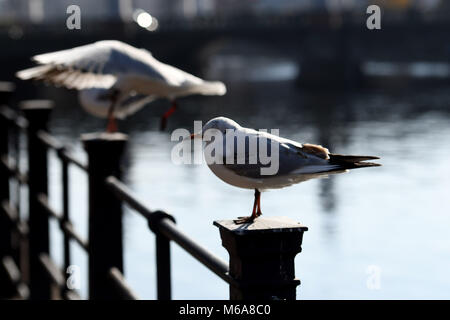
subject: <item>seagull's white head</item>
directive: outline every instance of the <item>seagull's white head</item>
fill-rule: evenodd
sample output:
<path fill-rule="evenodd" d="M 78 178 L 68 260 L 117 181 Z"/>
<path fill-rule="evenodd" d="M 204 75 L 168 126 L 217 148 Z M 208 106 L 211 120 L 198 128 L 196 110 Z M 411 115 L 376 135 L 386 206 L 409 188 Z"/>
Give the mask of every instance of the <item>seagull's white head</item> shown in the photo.
<path fill-rule="evenodd" d="M 198 138 L 203 139 L 203 137 L 208 130 L 217 130 L 221 132 L 224 136 L 226 135 L 226 131 L 227 129 L 232 130 L 236 130 L 240 128 L 241 128 L 241 126 L 233 120 L 230 119 L 225 117 L 217 117 L 210 120 L 203 126 L 202 131 L 203 132 L 197 132 L 190 135 L 190 139 L 193 139 Z"/>
<path fill-rule="evenodd" d="M 203 126 L 202 130 L 202 134 L 204 134 L 206 130 L 210 129 L 214 129 L 218 130 L 224 134 L 225 134 L 227 129 L 230 129 L 235 130 L 241 128 L 241 126 L 233 120 L 230 119 L 225 117 L 217 117 L 210 120 Z"/>

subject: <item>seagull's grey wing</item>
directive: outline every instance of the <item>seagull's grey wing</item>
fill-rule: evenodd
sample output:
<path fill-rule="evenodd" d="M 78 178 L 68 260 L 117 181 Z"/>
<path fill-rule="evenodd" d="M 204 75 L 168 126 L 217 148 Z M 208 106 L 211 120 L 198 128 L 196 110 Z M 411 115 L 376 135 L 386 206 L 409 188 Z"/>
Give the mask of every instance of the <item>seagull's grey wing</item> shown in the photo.
<path fill-rule="evenodd" d="M 313 174 L 332 170 L 338 168 L 338 166 L 330 165 L 324 154 L 320 154 L 320 149 L 316 149 L 315 147 L 326 149 L 322 147 L 313 145 L 307 145 L 301 149 L 299 144 L 292 144 L 283 139 L 275 140 L 266 135 L 257 135 L 253 137 L 259 147 L 260 139 L 265 139 L 267 155 L 267 158 L 271 158 L 271 163 L 261 162 L 260 152 L 257 152 L 257 156 L 256 163 L 250 163 L 249 147 L 250 141 L 255 142 L 251 137 L 246 137 L 245 146 L 245 151 L 243 154 L 237 150 L 237 138 L 235 138 L 235 147 L 233 155 L 233 164 L 226 164 L 226 151 L 223 160 L 224 166 L 228 169 L 239 175 L 254 178 L 268 178 L 276 176 L 283 176 L 293 174 Z M 263 175 L 260 168 L 268 168 L 272 165 L 277 166 L 278 161 L 278 171 L 273 175 Z M 272 156 L 272 153 L 276 151 L 271 148 L 272 143 L 278 147 L 278 157 Z M 242 164 L 237 163 L 239 159 Z M 281 144 L 279 141 L 283 141 Z"/>
<path fill-rule="evenodd" d="M 226 88 L 225 84 L 219 81 L 207 81 L 200 78 L 175 67 L 155 60 L 153 64 L 155 69 L 164 79 L 165 83 L 170 86 L 177 88 L 176 96 L 184 96 L 193 94 L 210 95 L 224 95 L 226 92 Z"/>
<path fill-rule="evenodd" d="M 70 49 L 34 56 L 33 60 L 42 65 L 37 67 L 20 71 L 16 75 L 22 79 L 30 79 L 43 80 L 57 85 L 61 85 L 71 88 L 82 89 L 94 87 L 99 87 L 106 88 L 112 86 L 119 77 L 125 74 L 132 74 L 139 75 L 157 80 L 164 80 L 164 76 L 158 71 L 157 62 L 148 51 L 136 48 L 118 41 L 101 41 Z"/>

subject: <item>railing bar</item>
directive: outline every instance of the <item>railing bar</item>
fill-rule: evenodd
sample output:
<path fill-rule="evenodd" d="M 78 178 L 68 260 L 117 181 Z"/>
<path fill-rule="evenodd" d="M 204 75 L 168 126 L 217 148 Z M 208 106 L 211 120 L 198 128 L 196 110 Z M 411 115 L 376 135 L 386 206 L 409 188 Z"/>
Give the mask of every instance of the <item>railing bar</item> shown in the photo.
<path fill-rule="evenodd" d="M 109 275 L 108 273 L 109 278 L 118 292 L 121 297 L 122 298 L 126 300 L 139 300 L 138 296 L 133 291 L 126 282 L 124 278 L 122 273 L 117 268 L 113 267 L 109 270 Z"/>
<path fill-rule="evenodd" d="M 38 196 L 38 201 L 45 210 L 49 215 L 49 216 L 57 219 L 60 223 L 60 229 L 67 235 L 72 239 L 76 241 L 85 251 L 88 251 L 88 241 L 84 240 L 81 236 L 77 234 L 72 225 L 69 221 L 63 221 L 62 215 L 53 210 L 49 205 L 47 197 L 43 193 Z"/>
<path fill-rule="evenodd" d="M 166 218 L 162 218 L 159 222 L 158 228 L 160 232 L 175 242 L 189 253 L 200 262 L 226 282 L 232 285 L 237 285 L 237 283 L 228 273 L 228 264 L 220 258 L 198 244 L 190 238 L 178 228 L 176 226 L 172 221 Z"/>
<path fill-rule="evenodd" d="M 64 145 L 58 140 L 47 132 L 42 130 L 37 133 L 39 139 L 48 147 L 58 152 L 58 157 L 59 155 L 60 159 L 64 160 L 76 166 L 85 171 L 87 171 L 87 166 L 70 154 Z"/>
<path fill-rule="evenodd" d="M 52 281 L 54 283 L 59 287 L 61 288 L 65 287 L 65 280 L 62 272 L 54 263 L 51 259 L 48 254 L 42 252 L 39 256 L 39 260 L 42 265 L 46 271 L 48 275 Z"/>
<path fill-rule="evenodd" d="M 62 215 L 58 213 L 50 207 L 47 196 L 44 194 L 38 194 L 37 197 L 39 204 L 43 207 L 50 217 L 56 218 L 58 221 L 62 221 Z"/>
<path fill-rule="evenodd" d="M 108 177 L 106 180 L 106 185 L 109 186 L 119 199 L 126 202 L 130 207 L 145 218 L 149 219 L 148 218 L 153 212 L 140 202 L 140 201 L 133 197 L 127 187 L 120 181 L 115 177 Z"/>
<path fill-rule="evenodd" d="M 236 281 L 228 274 L 228 264 L 224 261 L 213 254 L 206 249 L 199 245 L 177 228 L 175 224 L 167 218 L 161 218 L 156 228 L 169 239 L 174 241 L 223 280 L 232 285 L 237 285 Z M 150 210 L 132 196 L 130 192 L 126 186 L 116 178 L 111 176 L 107 178 L 106 183 L 115 193 L 120 199 L 126 202 L 129 206 L 148 219 L 151 219 L 152 211 Z"/>
<path fill-rule="evenodd" d="M 1 204 L 1 206 L 4 212 L 10 221 L 11 223 L 15 224 L 18 222 L 18 218 L 19 218 L 18 212 L 14 206 L 11 206 L 8 200 L 4 200 Z"/>
<path fill-rule="evenodd" d="M 89 244 L 88 241 L 83 239 L 80 235 L 78 235 L 74 229 L 72 224 L 70 222 L 66 222 L 61 225 L 61 230 L 65 233 L 67 233 L 67 235 L 81 246 L 87 253 L 88 251 Z"/>
<path fill-rule="evenodd" d="M 26 184 L 28 180 L 28 177 L 26 173 L 21 173 L 18 167 L 10 161 L 11 158 L 5 155 L 3 155 L 0 160 L 0 164 L 7 170 L 10 176 L 11 177 L 15 178 L 21 184 Z"/>
<path fill-rule="evenodd" d="M 2 260 L 2 265 L 6 272 L 10 281 L 13 285 L 14 286 L 17 293 L 23 299 L 28 299 L 29 295 L 29 289 L 27 285 L 23 283 L 21 273 L 13 258 L 10 256 L 5 256 Z"/>
<path fill-rule="evenodd" d="M 28 126 L 28 121 L 14 110 L 9 107 L 3 105 L 0 109 L 0 113 L 4 118 L 17 127 L 21 129 L 26 129 Z"/>
<path fill-rule="evenodd" d="M 28 224 L 24 221 L 20 221 L 19 216 L 17 209 L 13 206 L 11 206 L 8 200 L 4 200 L 1 205 L 1 207 L 4 213 L 8 218 L 10 222 L 19 233 L 20 237 L 25 238 L 28 236 Z"/>
<path fill-rule="evenodd" d="M 152 214 L 152 211 L 150 210 L 131 195 L 127 187 L 121 182 L 116 178 L 111 176 L 106 179 L 106 183 L 116 195 L 120 200 L 124 201 L 132 208 L 144 217 L 147 218 Z"/>
<path fill-rule="evenodd" d="M 45 131 L 41 130 L 36 133 L 38 138 L 48 147 L 57 151 L 63 148 L 65 146 L 64 145 L 60 143 L 57 139 Z"/>
<path fill-rule="evenodd" d="M 81 298 L 79 294 L 72 290 L 69 290 L 65 292 L 64 295 L 67 300 L 81 300 Z"/>
<path fill-rule="evenodd" d="M 21 280 L 21 274 L 14 260 L 11 256 L 4 256 L 2 260 L 2 265 L 5 270 L 6 270 L 9 279 L 13 285 L 17 285 Z"/>
<path fill-rule="evenodd" d="M 71 164 L 72 164 L 84 171 L 87 171 L 88 169 L 87 165 L 82 163 L 82 162 L 74 158 L 74 156 L 67 152 L 69 151 L 65 150 L 61 152 L 59 154 L 62 160 L 64 160 Z"/>
<path fill-rule="evenodd" d="M 23 130 L 27 129 L 28 125 L 28 123 L 27 119 L 19 115 L 17 115 L 16 120 L 13 122 L 16 127 Z"/>
<path fill-rule="evenodd" d="M 29 233 L 29 231 L 28 224 L 24 221 L 20 221 L 16 226 L 16 230 L 18 231 L 21 238 L 27 238 Z"/>

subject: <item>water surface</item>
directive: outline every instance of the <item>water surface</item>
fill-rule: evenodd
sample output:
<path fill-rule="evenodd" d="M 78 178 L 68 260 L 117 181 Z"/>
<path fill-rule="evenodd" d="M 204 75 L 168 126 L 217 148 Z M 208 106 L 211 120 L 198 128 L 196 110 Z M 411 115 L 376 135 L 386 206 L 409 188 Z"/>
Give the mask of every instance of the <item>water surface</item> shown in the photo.
<path fill-rule="evenodd" d="M 262 193 L 262 209 L 265 216 L 289 216 L 310 228 L 304 237 L 303 250 L 296 258 L 296 275 L 303 281 L 297 292 L 298 299 L 450 299 L 450 239 L 449 235 L 450 145 L 450 94 L 448 88 L 405 88 L 397 90 L 376 89 L 341 92 L 306 92 L 296 87 L 294 81 L 282 78 L 295 74 L 284 61 L 277 61 L 271 70 L 276 74 L 263 82 L 264 69 L 257 72 L 259 81 L 232 77 L 227 83 L 229 93 L 223 97 L 193 97 L 180 100 L 180 110 L 172 116 L 167 132 L 158 132 L 159 117 L 170 105 L 165 101 L 158 101 L 119 125 L 130 137 L 126 158 L 127 171 L 125 181 L 151 209 L 162 209 L 174 215 L 180 228 L 197 241 L 227 261 L 228 253 L 222 248 L 218 230 L 212 223 L 218 219 L 230 219 L 251 213 L 254 192 L 232 187 L 217 179 L 205 165 L 174 165 L 170 159 L 171 148 L 170 133 L 179 126 L 192 130 L 194 120 L 206 121 L 220 115 L 231 117 L 242 125 L 257 128 L 279 128 L 281 135 L 298 141 L 322 144 L 339 153 L 376 155 L 381 157 L 382 167 L 357 170 L 326 179 L 311 181 L 284 189 Z M 155 252 L 154 239 L 143 218 L 128 209 L 125 216 L 125 275 L 130 284 L 142 298 L 152 299 L 156 298 Z M 174 299 L 228 299 L 228 289 L 225 283 L 174 244 L 172 254 L 173 294 Z M 79 140 L 80 133 L 98 131 L 104 128 L 104 121 L 92 118 L 77 106 L 76 95 L 63 89 L 40 88 L 40 95 L 56 98 L 57 105 L 51 123 L 52 132 L 73 147 L 78 157 L 85 160 Z M 87 209 L 86 176 L 75 168 L 71 170 L 71 215 L 78 230 L 87 236 Z M 51 199 L 56 206 L 60 206 L 59 163 L 51 156 Z M 82 270 L 82 294 L 87 294 L 87 257 L 74 245 L 73 260 Z M 61 263 L 61 239 L 55 223 L 52 227 L 52 255 Z M 373 285 L 374 275 L 380 282 Z"/>

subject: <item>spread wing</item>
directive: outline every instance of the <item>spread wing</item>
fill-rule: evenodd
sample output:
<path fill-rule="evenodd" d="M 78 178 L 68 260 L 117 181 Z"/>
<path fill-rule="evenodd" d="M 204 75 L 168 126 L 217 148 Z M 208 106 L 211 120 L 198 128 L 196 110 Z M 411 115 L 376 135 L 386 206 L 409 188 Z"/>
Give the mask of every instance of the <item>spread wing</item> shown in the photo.
<path fill-rule="evenodd" d="M 61 85 L 70 88 L 83 89 L 95 87 L 107 88 L 113 85 L 119 76 L 126 74 L 135 74 L 156 80 L 165 81 L 165 77 L 158 67 L 159 62 L 147 51 L 143 49 L 138 49 L 124 43 L 117 41 L 101 41 L 90 44 L 60 51 L 42 54 L 32 57 L 40 66 L 20 71 L 15 75 L 24 80 L 33 79 L 46 81 L 56 85 Z"/>

